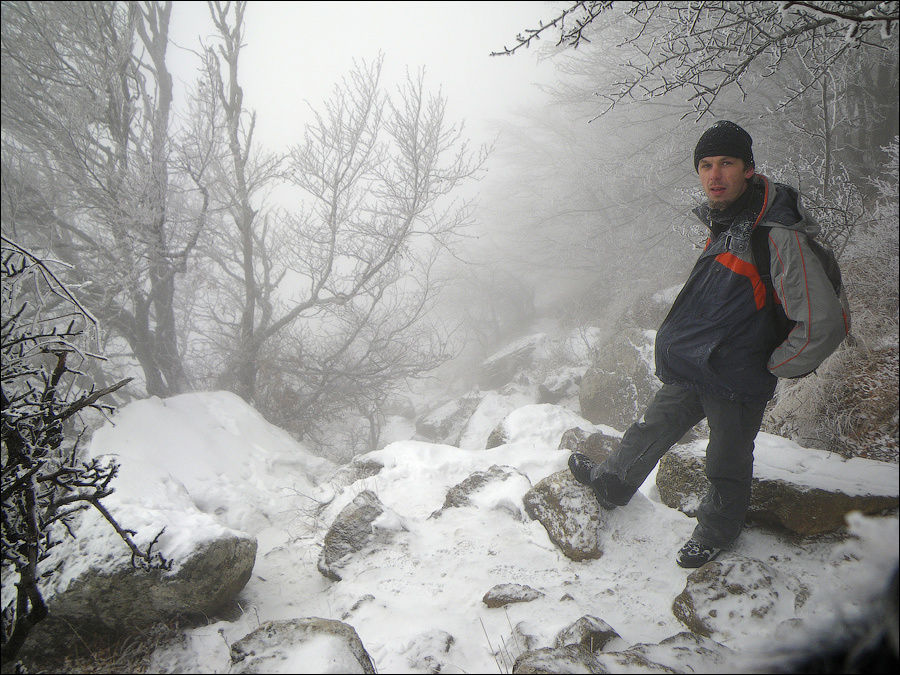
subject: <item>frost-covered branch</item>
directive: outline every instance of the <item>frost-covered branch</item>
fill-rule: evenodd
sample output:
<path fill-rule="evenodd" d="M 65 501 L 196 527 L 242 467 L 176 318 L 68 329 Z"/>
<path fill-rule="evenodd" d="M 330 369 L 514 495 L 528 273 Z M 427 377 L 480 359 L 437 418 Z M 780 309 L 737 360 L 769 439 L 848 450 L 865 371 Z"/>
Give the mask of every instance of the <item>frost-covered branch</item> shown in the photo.
<path fill-rule="evenodd" d="M 777 69 L 786 54 L 793 51 L 804 52 L 813 46 L 824 45 L 817 77 L 823 76 L 848 50 L 859 47 L 889 49 L 897 39 L 896 25 L 900 18 L 900 2 L 768 2 L 719 0 L 715 2 L 689 3 L 630 2 L 612 3 L 596 1 L 575 3 L 551 22 L 517 36 L 517 45 L 492 54 L 511 54 L 552 28 L 559 33 L 558 45 L 575 48 L 615 26 L 618 32 L 610 31 L 609 48 L 630 46 L 641 56 L 622 65 L 624 77 L 596 94 L 606 102 L 602 115 L 624 100 L 648 100 L 678 91 L 690 102 L 698 118 L 708 114 L 721 93 L 734 86 L 743 92 L 741 81 L 752 67 L 770 73 Z M 599 21 L 615 11 L 625 16 L 625 21 Z M 574 27 L 566 27 L 566 20 L 576 23 Z"/>
<path fill-rule="evenodd" d="M 55 572 L 41 568 L 50 551 L 65 535 L 74 536 L 75 517 L 86 508 L 96 508 L 120 535 L 132 551 L 133 563 L 148 568 L 168 568 L 171 563 L 153 549 L 159 537 L 143 552 L 131 541 L 131 532 L 122 528 L 100 501 L 114 491 L 111 484 L 119 468 L 114 462 L 81 461 L 78 445 L 84 430 L 78 431 L 73 416 L 89 407 L 108 413 L 112 409 L 99 400 L 128 383 L 128 378 L 98 391 L 80 369 L 90 359 L 97 359 L 86 348 L 84 330 L 97 325 L 49 264 L 4 236 L 0 253 L 2 328 L 0 382 L 0 440 L 2 447 L 0 494 L 2 501 L 2 565 L 5 584 L 16 578 L 16 600 L 3 609 L 2 638 L 4 670 L 13 662 L 29 633 L 48 613 L 39 584 L 41 579 Z"/>

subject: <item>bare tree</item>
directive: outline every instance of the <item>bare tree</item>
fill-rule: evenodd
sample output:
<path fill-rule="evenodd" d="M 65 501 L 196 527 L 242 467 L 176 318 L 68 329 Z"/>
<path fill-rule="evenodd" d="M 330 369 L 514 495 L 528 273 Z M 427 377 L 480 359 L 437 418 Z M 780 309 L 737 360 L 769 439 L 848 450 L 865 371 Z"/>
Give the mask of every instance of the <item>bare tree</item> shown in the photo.
<path fill-rule="evenodd" d="M 433 270 L 438 256 L 451 250 L 468 220 L 468 205 L 452 200 L 454 188 L 477 172 L 486 151 L 470 152 L 459 127 L 447 122 L 444 98 L 427 93 L 423 72 L 409 77 L 393 96 L 385 95 L 381 82 L 382 58 L 371 64 L 359 64 L 335 89 L 332 97 L 305 130 L 303 141 L 283 159 L 260 150 L 254 138 L 255 114 L 245 108 L 239 74 L 245 3 L 208 3 L 217 34 L 204 51 L 204 77 L 194 96 L 194 110 L 203 110 L 206 128 L 192 135 L 210 140 L 195 147 L 186 161 L 196 182 L 210 198 L 209 216 L 221 220 L 221 227 L 207 228 L 197 245 L 205 260 L 204 296 L 195 305 L 194 343 L 207 352 L 204 381 L 230 389 L 257 405 L 270 419 L 298 434 L 309 434 L 343 410 L 367 419 L 369 443 L 381 426 L 379 410 L 389 392 L 405 379 L 432 369 L 449 356 L 446 332 L 428 315 L 441 282 Z M 276 188 L 299 194 L 290 212 L 266 204 L 266 195 Z"/>
<path fill-rule="evenodd" d="M 624 69 L 624 76 L 597 95 L 606 102 L 600 115 L 624 100 L 651 100 L 675 91 L 683 94 L 692 105 L 692 112 L 699 118 L 709 113 L 720 94 L 733 87 L 741 90 L 743 77 L 754 69 L 771 74 L 779 68 L 783 58 L 795 50 L 804 52 L 815 46 L 821 49 L 810 83 L 815 82 L 857 47 L 884 50 L 896 45 L 900 12 L 896 3 L 872 2 L 790 2 L 722 1 L 697 3 L 619 2 L 589 0 L 574 3 L 549 22 L 517 36 L 515 46 L 493 53 L 497 55 L 510 55 L 549 34 L 558 34 L 557 45 L 575 48 L 599 36 L 597 31 L 612 14 L 623 12 L 628 19 L 628 31 L 618 46 L 628 45 L 635 48 L 638 57 L 631 60 Z"/>
<path fill-rule="evenodd" d="M 81 370 L 85 362 L 96 357 L 86 350 L 86 330 L 96 333 L 96 322 L 58 277 L 51 265 L 3 236 L 0 266 L 2 277 L 2 373 L 0 377 L 0 438 L 2 445 L 2 562 L 4 585 L 15 579 L 16 599 L 2 611 L 2 639 L 4 672 L 14 661 L 30 631 L 48 614 L 39 581 L 55 572 L 43 565 L 50 551 L 67 534 L 73 536 L 72 524 L 80 510 L 96 508 L 132 550 L 132 564 L 149 568 L 169 568 L 170 562 L 152 550 L 159 536 L 142 552 L 132 540 L 133 531 L 123 528 L 104 506 L 102 500 L 113 492 L 112 483 L 119 469 L 115 463 L 96 459 L 82 463 L 78 446 L 84 430 L 76 415 L 87 408 L 109 411 L 99 400 L 127 384 L 127 379 L 97 390 Z"/>
<path fill-rule="evenodd" d="M 68 281 L 76 285 L 83 302 L 109 331 L 126 341 L 143 371 L 148 394 L 167 395 L 185 390 L 187 382 L 177 338 L 174 301 L 176 276 L 184 270 L 203 221 L 198 218 L 185 218 L 170 208 L 170 124 L 173 83 L 165 63 L 171 3 L 62 2 L 58 3 L 4 2 L 2 27 L 3 107 L 3 227 L 33 247 L 71 264 Z"/>

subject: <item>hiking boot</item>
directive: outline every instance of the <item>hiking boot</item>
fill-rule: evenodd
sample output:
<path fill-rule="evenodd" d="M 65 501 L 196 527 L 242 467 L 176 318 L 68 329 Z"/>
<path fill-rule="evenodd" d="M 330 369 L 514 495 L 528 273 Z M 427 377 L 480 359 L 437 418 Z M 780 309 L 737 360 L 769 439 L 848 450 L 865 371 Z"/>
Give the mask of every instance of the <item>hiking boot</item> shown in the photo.
<path fill-rule="evenodd" d="M 590 458 L 583 454 L 578 452 L 573 452 L 570 456 L 568 462 L 568 466 L 575 480 L 584 485 L 590 485 L 591 481 L 591 472 L 595 464 Z"/>
<path fill-rule="evenodd" d="M 707 546 L 700 543 L 691 538 L 679 551 L 676 557 L 676 561 L 679 566 L 683 568 L 698 568 L 707 563 L 715 559 L 723 549 Z"/>
<path fill-rule="evenodd" d="M 617 505 L 610 501 L 603 488 L 602 474 L 597 480 L 591 482 L 591 476 L 592 470 L 595 465 L 592 459 L 581 453 L 575 452 L 570 455 L 568 462 L 569 469 L 576 481 L 591 488 L 594 495 L 601 507 L 607 510 L 611 510 L 615 509 Z"/>

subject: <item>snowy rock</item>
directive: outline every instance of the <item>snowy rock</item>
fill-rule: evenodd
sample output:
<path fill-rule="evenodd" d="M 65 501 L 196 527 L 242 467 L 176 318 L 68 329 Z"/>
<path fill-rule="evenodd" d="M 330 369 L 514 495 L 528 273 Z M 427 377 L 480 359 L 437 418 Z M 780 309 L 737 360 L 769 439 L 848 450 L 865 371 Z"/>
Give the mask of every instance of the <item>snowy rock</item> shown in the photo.
<path fill-rule="evenodd" d="M 537 395 L 535 387 L 531 385 L 518 385 L 510 384 L 498 392 L 491 391 L 486 393 L 477 408 L 466 423 L 465 427 L 459 438 L 458 447 L 466 449 L 488 449 L 508 442 L 507 437 L 496 438 L 497 429 L 502 427 L 502 421 L 511 413 L 520 407 L 536 403 Z"/>
<path fill-rule="evenodd" d="M 596 672 L 633 672 L 636 668 L 642 672 L 663 672 L 680 673 L 703 672 L 729 672 L 726 667 L 733 656 L 733 652 L 723 645 L 708 638 L 688 632 L 682 632 L 654 644 L 648 643 L 635 644 L 622 651 L 599 653 L 595 656 L 603 669 Z"/>
<path fill-rule="evenodd" d="M 502 422 L 490 432 L 484 448 L 491 449 L 505 444 L 508 442 L 508 438 L 506 429 Z"/>
<path fill-rule="evenodd" d="M 601 673 L 609 671 L 602 670 L 596 659 L 595 655 L 580 645 L 568 645 L 557 648 L 543 648 L 524 652 L 516 660 L 513 666 L 512 672 L 517 674 L 572 673 Z"/>
<path fill-rule="evenodd" d="M 376 673 L 371 659 L 354 628 L 344 622 L 314 617 L 267 622 L 231 646 L 232 673 Z"/>
<path fill-rule="evenodd" d="M 445 403 L 427 414 L 416 421 L 416 431 L 418 435 L 430 441 L 457 445 L 460 438 L 469 420 L 481 402 L 484 394 L 476 393 L 471 393 L 464 396 Z"/>
<path fill-rule="evenodd" d="M 51 615 L 36 627 L 26 643 L 25 652 L 63 649 L 84 639 L 138 634 L 159 622 L 170 622 L 181 618 L 205 620 L 231 608 L 234 599 L 248 581 L 253 570 L 257 548 L 256 538 L 234 534 L 225 535 L 202 544 L 168 573 L 157 570 L 148 571 L 134 568 L 126 555 L 116 568 L 99 571 L 95 568 L 88 568 L 69 582 L 66 589 L 46 599 Z"/>
<path fill-rule="evenodd" d="M 566 431 L 560 439 L 559 448 L 570 453 L 577 452 L 584 454 L 597 463 L 602 463 L 619 445 L 620 439 L 614 436 L 600 432 L 589 433 L 579 427 L 575 427 Z"/>
<path fill-rule="evenodd" d="M 530 486 L 530 481 L 526 476 L 513 467 L 493 465 L 487 470 L 475 472 L 461 482 L 451 488 L 447 493 L 442 507 L 431 514 L 431 518 L 440 517 L 443 511 L 447 509 L 468 506 L 474 503 L 473 497 L 478 493 L 483 493 L 488 490 L 492 484 L 505 482 L 511 479 L 523 481 L 525 485 Z M 513 515 L 523 519 L 519 505 L 510 503 L 507 508 Z"/>
<path fill-rule="evenodd" d="M 365 455 L 357 455 L 348 463 L 338 468 L 329 479 L 329 483 L 336 489 L 348 486 L 360 480 L 366 479 L 376 475 L 384 468 L 381 463 Z"/>
<path fill-rule="evenodd" d="M 482 601 L 487 607 L 492 608 L 502 607 L 511 603 L 529 602 L 544 596 L 543 593 L 526 585 L 516 584 L 498 584 L 493 587 L 483 596 Z"/>
<path fill-rule="evenodd" d="M 694 571 L 688 576 L 684 590 L 674 599 L 672 612 L 691 632 L 708 637 L 721 636 L 726 639 L 734 638 L 735 626 L 740 625 L 743 631 L 753 624 L 760 635 L 771 632 L 780 622 L 794 617 L 796 611 L 805 601 L 808 593 L 795 580 L 785 577 L 773 568 L 758 560 L 731 555 L 724 559 L 715 560 Z"/>
<path fill-rule="evenodd" d="M 540 344 L 546 340 L 546 334 L 539 333 L 519 339 L 485 359 L 480 366 L 479 386 L 484 389 L 497 389 L 508 383 L 521 371 L 532 363 L 535 351 Z"/>
<path fill-rule="evenodd" d="M 393 522 L 398 520 L 397 515 L 386 509 L 372 490 L 363 490 L 337 516 L 325 536 L 322 551 L 318 559 L 317 568 L 326 577 L 339 582 L 342 578 L 338 572 L 349 560 L 353 554 L 376 542 L 387 543 L 392 537 L 393 528 L 380 528 L 377 523 L 383 519 Z"/>
<path fill-rule="evenodd" d="M 574 412 L 561 406 L 546 404 L 523 405 L 509 413 L 491 434 L 488 449 L 507 443 L 526 441 L 559 447 L 559 439 L 568 429 L 577 428 L 581 429 L 587 434 L 596 431 L 595 426 Z"/>
<path fill-rule="evenodd" d="M 782 527 L 801 535 L 811 535 L 834 531 L 844 527 L 846 515 L 854 510 L 873 515 L 898 506 L 898 465 L 857 458 L 847 460 L 829 452 L 804 448 L 783 439 L 761 433 L 757 439 L 750 508 L 748 518 L 760 523 Z M 709 484 L 704 473 L 705 441 L 699 441 L 685 446 L 676 446 L 660 460 L 656 480 L 661 502 L 693 517 Z"/>
<path fill-rule="evenodd" d="M 444 671 L 449 651 L 456 641 L 451 634 L 443 630 L 436 629 L 418 635 L 400 650 L 406 656 L 409 667 L 414 670 L 431 673 L 438 673 Z"/>
<path fill-rule="evenodd" d="M 624 649 L 628 645 L 608 623 L 594 616 L 587 615 L 580 618 L 575 622 L 563 629 L 556 635 L 555 644 L 557 648 L 569 645 L 579 645 L 591 652 L 597 652 L 620 647 Z"/>
<path fill-rule="evenodd" d="M 639 419 L 660 385 L 654 376 L 652 332 L 627 328 L 618 333 L 603 349 L 598 350 L 597 355 L 582 379 L 579 395 L 580 409 L 582 416 L 594 423 L 602 423 L 623 430 Z"/>
<path fill-rule="evenodd" d="M 570 367 L 545 377 L 538 387 L 538 403 L 557 404 L 564 399 L 571 396 L 577 396 L 585 368 L 579 367 Z"/>
<path fill-rule="evenodd" d="M 620 673 L 624 672 L 661 673 L 717 672 L 726 664 L 733 653 L 726 647 L 710 639 L 684 632 L 663 640 L 656 644 L 638 643 L 620 651 L 591 650 L 583 643 L 539 649 L 522 654 L 514 666 L 513 673 Z M 625 643 L 617 636 L 606 646 L 617 646 Z"/>
<path fill-rule="evenodd" d="M 603 554 L 603 525 L 609 513 L 600 508 L 590 489 L 576 482 L 567 469 L 555 473 L 540 481 L 524 495 L 523 501 L 528 515 L 542 524 L 550 538 L 568 558 L 578 561 L 600 558 Z"/>

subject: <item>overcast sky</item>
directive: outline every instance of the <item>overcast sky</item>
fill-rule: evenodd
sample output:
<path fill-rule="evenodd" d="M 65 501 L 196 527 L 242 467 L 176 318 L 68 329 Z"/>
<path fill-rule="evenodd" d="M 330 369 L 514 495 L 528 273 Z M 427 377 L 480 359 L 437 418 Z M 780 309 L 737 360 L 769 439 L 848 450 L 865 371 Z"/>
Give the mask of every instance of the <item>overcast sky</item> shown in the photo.
<path fill-rule="evenodd" d="M 271 149 L 299 141 L 308 110 L 307 101 L 318 109 L 331 92 L 334 83 L 352 68 L 354 58 L 374 59 L 380 51 L 385 54 L 385 74 L 389 82 L 401 77 L 407 68 L 426 67 L 426 82 L 443 88 L 453 121 L 464 118 L 469 136 L 481 143 L 492 137 L 492 120 L 507 117 L 536 94 L 532 83 L 552 77 L 552 63 L 539 61 L 533 48 L 512 56 L 490 57 L 489 53 L 513 44 L 515 35 L 553 16 L 559 2 L 250 2 L 245 15 L 246 46 L 241 55 L 240 75 L 247 107 L 258 111 L 258 140 Z M 206 2 L 175 2 L 170 35 L 177 46 L 170 51 L 171 68 L 184 85 L 194 80 L 196 60 L 182 48 L 196 48 L 197 38 L 211 34 Z"/>

